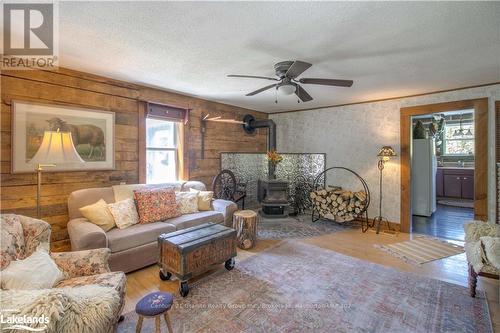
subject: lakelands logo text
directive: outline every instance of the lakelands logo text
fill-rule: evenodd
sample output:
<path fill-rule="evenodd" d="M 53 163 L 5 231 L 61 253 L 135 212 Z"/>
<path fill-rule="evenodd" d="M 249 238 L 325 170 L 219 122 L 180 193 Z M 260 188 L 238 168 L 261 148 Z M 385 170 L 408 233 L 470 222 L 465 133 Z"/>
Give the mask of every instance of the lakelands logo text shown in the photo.
<path fill-rule="evenodd" d="M 44 315 L 33 317 L 34 316 L 19 315 L 19 310 L 1 310 L 0 315 L 0 323 L 2 330 L 16 330 L 32 332 L 45 332 L 47 329 L 49 321 L 49 318 Z"/>
<path fill-rule="evenodd" d="M 57 46 L 55 32 L 55 8 L 53 3 L 3 3 L 3 47 L 1 63 L 1 69 L 51 69 L 57 67 Z"/>

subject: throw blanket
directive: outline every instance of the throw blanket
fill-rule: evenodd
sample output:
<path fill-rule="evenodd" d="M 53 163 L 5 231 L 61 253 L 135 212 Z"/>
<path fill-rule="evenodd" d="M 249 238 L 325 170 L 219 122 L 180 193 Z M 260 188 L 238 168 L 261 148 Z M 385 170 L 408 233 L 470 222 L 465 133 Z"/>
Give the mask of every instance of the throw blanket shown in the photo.
<path fill-rule="evenodd" d="M 3 312 L 4 317 L 14 314 L 18 317 L 25 317 L 38 318 L 43 317 L 48 318 L 48 323 L 29 323 L 25 325 L 35 329 L 37 328 L 48 327 L 42 332 L 67 333 L 79 332 L 84 333 L 103 333 L 111 331 L 114 318 L 120 309 L 119 295 L 115 288 L 88 285 L 88 286 L 34 290 L 0 290 L 0 305 L 1 309 L 20 310 L 16 313 L 10 312 Z M 3 330 L 12 324 L 2 323 L 0 327 L 3 332 L 19 332 L 19 330 Z"/>
<path fill-rule="evenodd" d="M 491 265 L 496 269 L 500 271 L 500 237 L 482 236 L 478 241 L 466 243 L 465 248 L 468 261 L 471 263 L 475 271 L 479 273 L 485 265 Z"/>

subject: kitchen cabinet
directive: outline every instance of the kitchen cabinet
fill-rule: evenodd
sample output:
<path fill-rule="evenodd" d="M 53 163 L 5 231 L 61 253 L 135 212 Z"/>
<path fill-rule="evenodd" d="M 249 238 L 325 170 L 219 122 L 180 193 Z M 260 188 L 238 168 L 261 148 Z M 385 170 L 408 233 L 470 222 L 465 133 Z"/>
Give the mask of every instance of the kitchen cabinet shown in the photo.
<path fill-rule="evenodd" d="M 436 174 L 436 196 L 439 197 L 443 197 L 444 195 L 444 187 L 443 170 L 439 168 L 438 167 Z"/>
<path fill-rule="evenodd" d="M 461 176 L 452 174 L 444 174 L 444 196 L 447 197 L 461 198 L 462 194 L 462 183 Z"/>
<path fill-rule="evenodd" d="M 466 168 L 440 168 L 442 176 L 442 196 L 447 197 L 453 198 L 470 199 L 474 199 L 474 169 Z M 436 180 L 437 195 L 440 196 L 438 189 L 439 176 L 437 174 Z"/>
<path fill-rule="evenodd" d="M 474 176 L 473 174 L 471 175 L 462 177 L 462 198 L 467 199 L 474 199 Z"/>

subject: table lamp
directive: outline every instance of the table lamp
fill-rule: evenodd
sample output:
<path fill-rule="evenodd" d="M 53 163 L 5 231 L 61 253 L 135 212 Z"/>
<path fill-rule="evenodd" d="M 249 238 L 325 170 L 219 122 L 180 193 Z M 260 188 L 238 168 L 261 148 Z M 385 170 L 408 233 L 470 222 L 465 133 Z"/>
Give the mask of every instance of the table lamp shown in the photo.
<path fill-rule="evenodd" d="M 380 173 L 379 182 L 379 215 L 373 219 L 373 226 L 376 226 L 376 233 L 378 234 L 380 230 L 380 227 L 383 222 L 386 222 L 389 230 L 391 230 L 388 220 L 382 216 L 382 206 L 383 192 L 382 188 L 383 170 L 386 162 L 390 160 L 391 156 L 392 157 L 398 156 L 397 155 L 393 148 L 389 146 L 383 146 L 380 150 L 377 156 L 379 157 L 378 168 Z"/>
<path fill-rule="evenodd" d="M 71 132 L 60 132 L 59 129 L 56 131 L 45 131 L 43 137 L 42 143 L 34 156 L 29 162 L 31 164 L 36 164 L 37 178 L 37 218 L 41 218 L 41 194 L 42 172 L 44 167 L 54 167 L 58 164 L 75 163 L 84 163 L 84 161 L 77 152 L 72 139 Z"/>

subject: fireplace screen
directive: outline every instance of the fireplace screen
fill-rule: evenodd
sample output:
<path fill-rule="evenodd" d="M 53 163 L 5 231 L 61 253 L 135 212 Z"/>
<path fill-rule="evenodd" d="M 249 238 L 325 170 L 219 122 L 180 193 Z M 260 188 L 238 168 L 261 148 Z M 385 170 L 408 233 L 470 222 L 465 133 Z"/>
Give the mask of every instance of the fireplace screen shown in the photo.
<path fill-rule="evenodd" d="M 306 185 L 312 185 L 316 176 L 325 170 L 326 155 L 321 153 L 306 154 L 296 153 L 281 153 L 283 160 L 278 165 L 276 169 L 276 178 L 282 180 L 288 181 L 289 185 L 290 203 L 297 202 L 305 203 L 308 208 L 310 200 L 308 191 L 304 191 Z M 238 182 L 247 182 L 247 192 L 246 205 L 250 208 L 259 206 L 257 198 L 257 184 L 259 179 L 264 180 L 268 178 L 268 165 L 265 153 L 234 153 L 228 152 L 226 153 L 221 153 L 221 169 L 229 169 L 234 173 Z"/>

